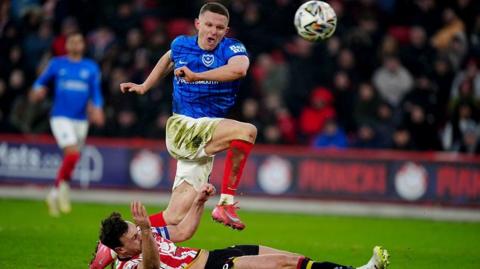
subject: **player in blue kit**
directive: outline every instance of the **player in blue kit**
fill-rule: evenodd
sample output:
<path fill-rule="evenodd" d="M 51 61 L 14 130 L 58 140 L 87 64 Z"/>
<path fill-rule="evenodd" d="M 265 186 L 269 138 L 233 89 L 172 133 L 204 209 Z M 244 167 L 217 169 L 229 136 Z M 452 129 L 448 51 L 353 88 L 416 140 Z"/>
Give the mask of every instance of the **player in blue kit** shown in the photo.
<path fill-rule="evenodd" d="M 54 86 L 54 97 L 50 123 L 52 132 L 59 146 L 63 150 L 64 156 L 62 163 L 58 171 L 54 186 L 47 196 L 47 204 L 49 208 L 49 213 L 53 216 L 58 216 L 60 212 L 67 213 L 71 211 L 69 192 L 69 183 L 74 169 L 80 157 L 80 150 L 85 141 L 88 131 L 87 109 L 91 121 L 95 124 L 100 126 L 104 125 L 103 99 L 100 87 L 101 74 L 98 66 L 94 61 L 82 58 L 85 47 L 85 43 L 83 35 L 79 33 L 72 33 L 67 37 L 66 44 L 67 55 L 51 59 L 47 67 L 35 82 L 29 98 L 34 103 L 46 97 L 48 87 L 52 82 Z"/>
<path fill-rule="evenodd" d="M 152 217 L 152 221 L 160 226 L 167 224 L 176 224 L 182 219 L 190 207 L 197 191 L 209 179 L 215 154 L 227 149 L 227 155 L 219 203 L 212 213 L 212 217 L 217 221 L 236 229 L 242 230 L 245 226 L 236 213 L 234 198 L 246 161 L 256 139 L 257 130 L 253 125 L 225 118 L 230 108 L 234 105 L 241 78 L 246 75 L 249 65 L 249 59 L 244 45 L 237 40 L 224 36 L 228 30 L 229 14 L 227 9 L 219 3 L 211 2 L 203 5 L 194 24 L 199 34 L 192 36 L 179 36 L 171 43 L 171 49 L 164 54 L 143 84 L 125 83 L 120 84 L 122 92 L 135 92 L 143 95 L 159 80 L 174 70 L 173 114 L 167 122 L 166 141 L 168 151 L 177 160 L 177 170 L 171 200 L 166 210 Z"/>
<path fill-rule="evenodd" d="M 170 72 L 174 71 L 173 114 L 167 121 L 166 132 L 166 143 L 168 151 L 177 161 L 177 169 L 169 204 L 164 211 L 149 217 L 153 226 L 177 225 L 182 220 L 192 205 L 196 195 L 202 185 L 208 181 L 212 170 L 214 155 L 219 152 L 227 150 L 224 174 L 222 181 L 221 196 L 218 204 L 212 212 L 213 220 L 242 231 L 246 227 L 236 213 L 234 198 L 246 161 L 256 139 L 257 131 L 254 125 L 224 118 L 234 104 L 239 87 L 239 80 L 246 75 L 249 65 L 249 59 L 244 45 L 237 40 L 224 37 L 228 30 L 229 12 L 223 5 L 211 1 L 202 6 L 195 24 L 198 34 L 193 36 L 179 36 L 171 43 L 171 49 L 162 56 L 150 74 L 142 84 L 127 82 L 120 85 L 121 92 L 134 92 L 138 94 L 144 94 L 149 90 L 161 79 L 165 78 Z M 89 265 L 91 269 L 103 268 L 113 261 L 115 254 L 110 249 L 99 242 L 94 258 Z"/>

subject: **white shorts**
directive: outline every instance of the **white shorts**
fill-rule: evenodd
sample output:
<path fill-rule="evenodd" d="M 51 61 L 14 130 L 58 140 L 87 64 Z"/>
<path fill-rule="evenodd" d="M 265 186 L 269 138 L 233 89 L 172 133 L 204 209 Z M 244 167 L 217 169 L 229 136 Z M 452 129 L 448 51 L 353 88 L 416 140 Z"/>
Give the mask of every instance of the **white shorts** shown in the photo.
<path fill-rule="evenodd" d="M 177 167 L 173 190 L 184 181 L 190 184 L 198 191 L 203 184 L 208 182 L 213 166 L 214 156 L 208 156 L 205 152 L 205 147 L 211 139 L 218 124 L 223 118 L 198 118 L 196 119 L 182 115 L 175 114 L 168 119 L 166 126 L 166 146 L 171 156 L 177 159 Z"/>
<path fill-rule="evenodd" d="M 80 148 L 85 142 L 88 131 L 88 120 L 77 120 L 64 117 L 52 117 L 50 120 L 50 125 L 51 129 L 56 141 L 60 148 L 64 148 L 68 146 L 78 145 Z"/>

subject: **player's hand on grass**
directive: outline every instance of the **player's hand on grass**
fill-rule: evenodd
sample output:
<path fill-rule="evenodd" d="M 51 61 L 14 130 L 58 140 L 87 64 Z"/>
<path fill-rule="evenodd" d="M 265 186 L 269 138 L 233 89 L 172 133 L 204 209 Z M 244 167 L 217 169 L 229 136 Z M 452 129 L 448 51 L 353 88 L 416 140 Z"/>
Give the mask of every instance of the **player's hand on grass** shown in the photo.
<path fill-rule="evenodd" d="M 192 71 L 186 66 L 182 66 L 174 70 L 174 72 L 175 76 L 183 78 L 185 81 L 189 82 L 193 82 L 198 80 L 197 73 L 196 73 Z"/>
<path fill-rule="evenodd" d="M 127 82 L 125 83 L 121 83 L 120 86 L 121 93 L 132 92 L 142 95 L 146 93 L 147 92 L 147 88 L 142 84 L 136 84 L 131 82 Z"/>
<path fill-rule="evenodd" d="M 196 199 L 199 204 L 204 204 L 208 199 L 214 195 L 216 191 L 214 186 L 211 184 L 208 183 L 203 185 L 197 195 Z"/>
<path fill-rule="evenodd" d="M 135 223 L 141 230 L 150 229 L 151 225 L 147 212 L 143 204 L 139 201 L 133 201 L 131 204 L 131 211 L 133 219 Z"/>

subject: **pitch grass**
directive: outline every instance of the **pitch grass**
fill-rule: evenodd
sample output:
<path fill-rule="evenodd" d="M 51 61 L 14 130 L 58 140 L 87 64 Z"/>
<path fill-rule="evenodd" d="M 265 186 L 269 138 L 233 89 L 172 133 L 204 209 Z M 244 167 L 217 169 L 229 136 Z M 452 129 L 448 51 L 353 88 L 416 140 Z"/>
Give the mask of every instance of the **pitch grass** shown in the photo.
<path fill-rule="evenodd" d="M 310 257 L 320 260 L 327 260 L 357 266 L 362 264 L 370 258 L 372 247 L 380 243 L 390 250 L 392 269 L 459 268 L 480 268 L 480 253 L 477 248 L 480 241 L 480 223 L 463 223 L 374 218 L 319 216 L 240 211 L 242 218 L 248 224 L 247 229 L 241 232 L 233 231 L 213 222 L 206 211 L 199 230 L 194 238 L 183 245 L 208 249 L 221 248 L 235 244 L 261 244 L 305 254 Z M 41 201 L 7 200 L 0 200 L 0 268 L 4 269 L 17 268 L 86 268 L 98 234 L 99 221 L 113 211 L 120 211 L 125 217 L 130 218 L 129 205 L 107 205 L 83 203 L 75 203 L 71 214 L 56 219 L 48 216 L 45 205 Z M 147 206 L 150 213 L 158 211 L 160 206 Z"/>

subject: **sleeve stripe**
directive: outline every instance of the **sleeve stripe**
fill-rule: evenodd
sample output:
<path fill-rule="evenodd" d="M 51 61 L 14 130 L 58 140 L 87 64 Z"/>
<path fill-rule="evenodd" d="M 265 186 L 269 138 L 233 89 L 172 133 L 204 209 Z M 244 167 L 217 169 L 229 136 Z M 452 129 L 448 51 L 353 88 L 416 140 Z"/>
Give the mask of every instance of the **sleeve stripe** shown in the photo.
<path fill-rule="evenodd" d="M 167 227 L 157 227 L 155 228 L 156 230 L 161 236 L 162 237 L 169 240 L 170 239 Z"/>

